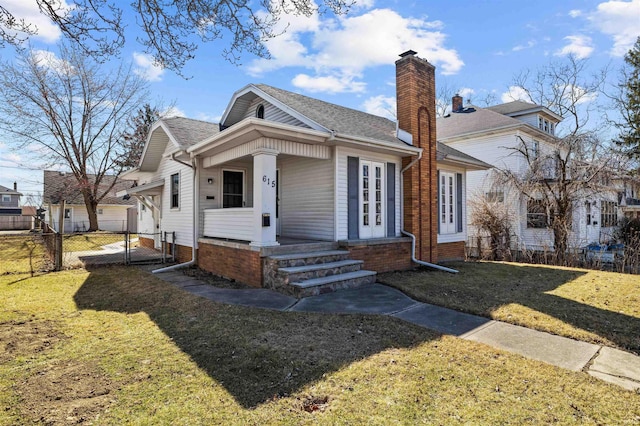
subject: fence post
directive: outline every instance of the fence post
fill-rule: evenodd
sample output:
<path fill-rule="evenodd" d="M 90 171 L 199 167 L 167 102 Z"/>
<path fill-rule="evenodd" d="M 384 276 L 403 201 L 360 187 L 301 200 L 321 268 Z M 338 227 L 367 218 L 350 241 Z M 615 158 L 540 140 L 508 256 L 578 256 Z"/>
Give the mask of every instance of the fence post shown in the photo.
<path fill-rule="evenodd" d="M 129 251 L 128 247 L 129 237 L 128 232 L 125 231 L 124 236 L 124 263 L 125 265 L 129 265 Z"/>
<path fill-rule="evenodd" d="M 55 256 L 54 265 L 55 271 L 59 271 L 62 269 L 63 251 L 63 237 L 61 233 L 55 233 L 54 236 Z"/>
<path fill-rule="evenodd" d="M 172 261 L 175 262 L 176 262 L 176 252 L 175 235 L 175 231 L 173 231 L 172 234 Z"/>

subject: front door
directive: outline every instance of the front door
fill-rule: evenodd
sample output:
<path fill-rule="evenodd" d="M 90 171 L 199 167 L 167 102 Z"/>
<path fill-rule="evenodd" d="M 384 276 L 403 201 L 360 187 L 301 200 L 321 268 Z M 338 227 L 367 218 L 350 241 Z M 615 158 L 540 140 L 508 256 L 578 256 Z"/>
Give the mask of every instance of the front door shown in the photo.
<path fill-rule="evenodd" d="M 360 205 L 359 212 L 359 234 L 360 238 L 378 238 L 385 237 L 385 222 L 384 213 L 385 209 L 384 182 L 384 163 L 360 160 L 359 187 L 359 201 Z"/>
<path fill-rule="evenodd" d="M 73 229 L 73 209 L 71 208 L 65 208 L 64 211 L 64 232 L 67 233 L 77 232 L 79 230 L 77 229 Z"/>

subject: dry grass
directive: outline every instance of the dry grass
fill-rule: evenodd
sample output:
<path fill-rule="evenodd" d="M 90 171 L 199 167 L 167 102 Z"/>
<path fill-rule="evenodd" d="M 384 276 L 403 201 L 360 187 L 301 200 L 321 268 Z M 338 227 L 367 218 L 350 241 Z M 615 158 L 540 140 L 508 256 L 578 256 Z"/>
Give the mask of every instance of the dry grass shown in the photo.
<path fill-rule="evenodd" d="M 96 424 L 415 424 L 572 423 L 616 424 L 640 422 L 640 397 L 581 373 L 574 373 L 460 339 L 444 337 L 393 318 L 356 315 L 284 313 L 217 304 L 185 293 L 137 269 L 115 268 L 67 271 L 39 277 L 0 276 L 0 297 L 4 304 L 0 314 L 0 337 L 15 336 L 0 369 L 0 424 L 65 424 L 90 421 Z"/>
<path fill-rule="evenodd" d="M 610 272 L 526 264 L 495 262 L 470 262 L 451 265 L 461 272 L 454 274 L 423 270 L 379 275 L 379 281 L 400 289 L 418 300 L 584 341 L 616 347 L 640 354 L 640 280 L 638 276 Z"/>

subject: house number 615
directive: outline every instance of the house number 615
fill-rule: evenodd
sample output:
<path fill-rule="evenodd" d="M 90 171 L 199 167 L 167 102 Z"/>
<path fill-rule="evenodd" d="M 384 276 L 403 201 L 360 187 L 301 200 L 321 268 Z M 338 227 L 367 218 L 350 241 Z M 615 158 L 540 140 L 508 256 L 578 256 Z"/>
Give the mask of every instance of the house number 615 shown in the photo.
<path fill-rule="evenodd" d="M 276 180 L 274 179 L 269 178 L 265 175 L 263 175 L 263 182 L 265 182 L 268 186 L 275 187 L 276 185 Z"/>

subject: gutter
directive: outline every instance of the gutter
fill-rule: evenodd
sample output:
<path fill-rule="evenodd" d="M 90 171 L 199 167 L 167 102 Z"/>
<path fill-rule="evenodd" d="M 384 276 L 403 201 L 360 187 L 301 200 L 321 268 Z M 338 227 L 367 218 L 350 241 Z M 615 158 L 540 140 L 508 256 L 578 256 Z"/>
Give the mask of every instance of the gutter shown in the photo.
<path fill-rule="evenodd" d="M 412 161 L 400 171 L 400 198 L 402 215 L 401 216 L 401 233 L 411 238 L 412 242 L 411 259 L 414 263 L 434 269 L 451 273 L 458 273 L 457 270 L 431 263 L 419 260 L 415 256 L 416 238 L 414 234 L 410 233 L 404 229 L 404 172 L 406 171 L 416 164 L 422 157 L 422 149 L 419 153 L 417 158 Z"/>
<path fill-rule="evenodd" d="M 171 159 L 177 162 L 186 165 L 194 170 L 193 175 L 193 219 L 192 252 L 192 259 L 186 262 L 157 269 L 152 271 L 153 274 L 167 272 L 182 268 L 188 267 L 196 264 L 197 252 L 197 242 L 199 231 L 199 200 L 197 195 L 199 191 L 199 182 L 200 168 L 197 167 L 197 159 L 192 157 L 192 163 L 190 164 L 181 161 L 174 158 L 172 153 Z"/>

